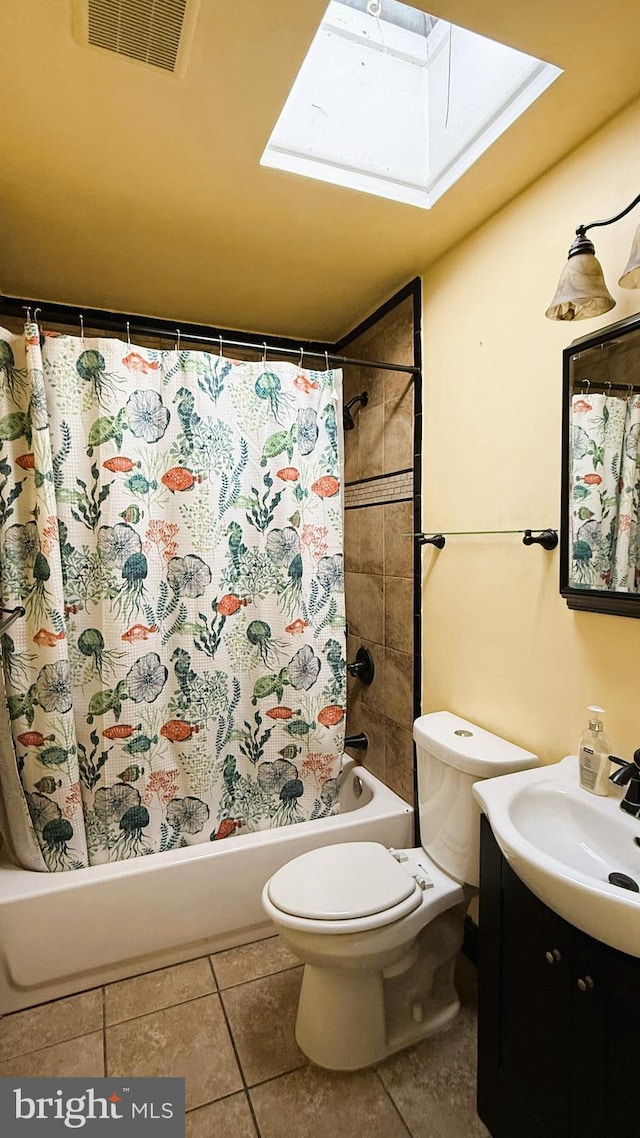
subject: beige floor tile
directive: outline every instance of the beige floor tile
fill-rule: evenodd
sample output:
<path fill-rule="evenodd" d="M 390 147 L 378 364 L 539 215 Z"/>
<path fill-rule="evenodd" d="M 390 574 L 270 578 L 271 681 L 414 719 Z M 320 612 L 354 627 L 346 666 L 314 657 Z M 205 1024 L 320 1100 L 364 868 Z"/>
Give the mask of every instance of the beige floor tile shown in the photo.
<path fill-rule="evenodd" d="M 476 1018 L 473 1008 L 463 1007 L 451 1027 L 414 1047 L 399 1053 L 377 1066 L 380 1076 L 414 1138 L 486 1138 L 488 1132 L 476 1114 Z"/>
<path fill-rule="evenodd" d="M 102 1029 L 103 1024 L 102 993 L 101 988 L 51 1002 L 5 1016 L 0 1021 L 0 1059 L 39 1049 Z"/>
<path fill-rule="evenodd" d="M 246 1094 L 242 1092 L 187 1113 L 186 1118 L 186 1138 L 213 1138 L 218 1135 L 231 1135 L 235 1138 L 256 1138 L 257 1133 Z"/>
<path fill-rule="evenodd" d="M 36 1077 L 103 1077 L 104 1073 L 103 1034 L 101 1030 L 24 1054 L 6 1059 L 0 1063 L 0 1076 L 25 1078 Z"/>
<path fill-rule="evenodd" d="M 325 1138 L 338 1134 L 342 1138 L 406 1138 L 408 1132 L 373 1070 L 344 1073 L 333 1072 L 314 1067 L 306 1068 L 254 1088 L 250 1092 L 262 1138 Z"/>
<path fill-rule="evenodd" d="M 215 992 L 215 985 L 208 957 L 206 957 L 107 985 L 105 992 L 106 1024 L 111 1025 Z"/>
<path fill-rule="evenodd" d="M 307 1061 L 295 1042 L 295 1021 L 303 968 L 299 967 L 223 991 L 222 997 L 246 1082 L 250 1085 L 275 1077 L 303 1065 Z"/>
<path fill-rule="evenodd" d="M 107 1073 L 111 1076 L 172 1076 L 186 1078 L 186 1109 L 192 1109 L 241 1089 L 242 1082 L 218 995 L 212 995 L 148 1014 L 139 1018 L 107 1028 Z"/>
<path fill-rule="evenodd" d="M 300 961 L 277 935 L 266 939 L 218 953 L 211 958 L 219 987 L 223 989 L 275 973 L 299 965 Z"/>

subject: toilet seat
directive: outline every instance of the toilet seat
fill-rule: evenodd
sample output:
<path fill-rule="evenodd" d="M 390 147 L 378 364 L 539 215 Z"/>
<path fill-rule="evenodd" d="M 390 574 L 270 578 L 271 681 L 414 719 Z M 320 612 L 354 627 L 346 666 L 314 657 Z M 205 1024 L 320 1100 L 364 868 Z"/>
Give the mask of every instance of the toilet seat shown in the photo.
<path fill-rule="evenodd" d="M 415 911 L 422 904 L 423 890 L 412 874 L 402 866 L 382 844 L 373 842 L 353 842 L 321 847 L 301 855 L 278 870 L 264 887 L 263 900 L 269 912 L 272 908 L 281 923 L 293 928 L 324 933 L 349 933 L 384 927 Z"/>

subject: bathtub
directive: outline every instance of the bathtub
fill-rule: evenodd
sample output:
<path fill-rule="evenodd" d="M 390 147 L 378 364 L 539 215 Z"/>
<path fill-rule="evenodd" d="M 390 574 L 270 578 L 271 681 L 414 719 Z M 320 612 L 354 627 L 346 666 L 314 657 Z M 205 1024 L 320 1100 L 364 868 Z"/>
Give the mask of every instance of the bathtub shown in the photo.
<path fill-rule="evenodd" d="M 374 840 L 399 849 L 413 845 L 413 809 L 364 768 L 345 756 L 341 789 L 341 813 L 337 816 L 121 862 L 62 873 L 45 874 L 17 868 L 7 860 L 0 860 L 0 1014 L 269 936 L 275 932 L 261 909 L 261 890 L 268 877 L 293 857 L 317 846 L 357 840 Z"/>

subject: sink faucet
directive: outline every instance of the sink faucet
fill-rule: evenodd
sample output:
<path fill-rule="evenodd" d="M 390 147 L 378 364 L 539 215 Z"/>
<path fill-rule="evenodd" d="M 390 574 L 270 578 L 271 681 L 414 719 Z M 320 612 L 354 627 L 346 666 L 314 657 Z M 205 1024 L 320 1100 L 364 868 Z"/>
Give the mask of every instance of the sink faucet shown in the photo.
<path fill-rule="evenodd" d="M 629 762 L 612 755 L 609 756 L 610 761 L 618 765 L 619 769 L 609 776 L 614 785 L 627 786 L 626 794 L 620 803 L 620 809 L 633 816 L 640 817 L 640 748 L 634 752 L 633 760 Z"/>

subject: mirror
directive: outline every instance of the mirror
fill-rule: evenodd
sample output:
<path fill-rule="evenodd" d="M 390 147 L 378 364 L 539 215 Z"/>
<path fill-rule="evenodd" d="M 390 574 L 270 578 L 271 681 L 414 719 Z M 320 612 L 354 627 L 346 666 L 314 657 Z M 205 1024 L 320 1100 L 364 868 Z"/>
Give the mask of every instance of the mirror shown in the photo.
<path fill-rule="evenodd" d="M 640 617 L 640 314 L 573 342 L 563 353 L 563 447 L 560 591 L 570 608 L 603 613 Z"/>

